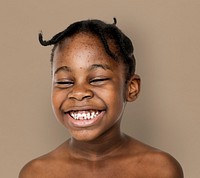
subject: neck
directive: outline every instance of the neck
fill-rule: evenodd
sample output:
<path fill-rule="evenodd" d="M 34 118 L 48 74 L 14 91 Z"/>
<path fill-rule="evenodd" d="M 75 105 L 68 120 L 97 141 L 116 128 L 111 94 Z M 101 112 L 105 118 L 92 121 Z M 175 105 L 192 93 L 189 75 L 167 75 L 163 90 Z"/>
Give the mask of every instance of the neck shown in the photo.
<path fill-rule="evenodd" d="M 68 142 L 69 148 L 72 156 L 78 159 L 84 159 L 94 161 L 105 159 L 105 158 L 114 156 L 115 155 L 119 152 L 122 147 L 121 147 L 126 141 L 127 143 L 127 136 L 122 133 L 121 132 L 119 127 L 115 128 L 113 128 L 109 130 L 102 135 L 100 136 L 96 139 L 92 141 L 79 141 L 74 138 L 69 139 Z"/>

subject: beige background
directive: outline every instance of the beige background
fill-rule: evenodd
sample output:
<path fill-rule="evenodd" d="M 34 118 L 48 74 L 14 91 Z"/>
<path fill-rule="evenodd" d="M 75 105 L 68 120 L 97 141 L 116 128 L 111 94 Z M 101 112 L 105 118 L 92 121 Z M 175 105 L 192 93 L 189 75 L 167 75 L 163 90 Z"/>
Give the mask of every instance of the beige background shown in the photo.
<path fill-rule="evenodd" d="M 51 110 L 50 99 L 50 88 L 51 82 L 49 56 L 51 47 L 44 48 L 40 46 L 37 40 L 37 33 L 42 29 L 47 39 L 67 26 L 74 21 L 91 18 L 98 18 L 112 23 L 112 17 L 117 17 L 119 27 L 133 39 L 137 61 L 137 73 L 141 75 L 142 81 L 142 89 L 139 99 L 127 107 L 123 123 L 123 130 L 139 140 L 170 153 L 181 163 L 187 178 L 198 178 L 200 174 L 200 158 L 199 154 L 200 146 L 200 57 L 200 0 L 107 0 L 103 1 L 87 0 L 60 0 L 56 1 L 42 0 L 1 0 L 0 11 L 0 83 L 1 87 L 0 98 L 0 109 L 1 113 L 0 128 L 0 177 L 5 178 L 17 177 L 19 171 L 24 164 L 30 160 L 51 150 L 68 138 L 68 132 L 55 120 Z"/>

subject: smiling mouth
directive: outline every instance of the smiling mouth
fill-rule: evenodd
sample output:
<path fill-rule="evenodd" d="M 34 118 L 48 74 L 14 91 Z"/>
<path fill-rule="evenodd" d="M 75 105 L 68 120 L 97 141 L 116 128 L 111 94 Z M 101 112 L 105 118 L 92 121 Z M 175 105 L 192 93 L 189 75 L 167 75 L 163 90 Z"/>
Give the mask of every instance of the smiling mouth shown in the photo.
<path fill-rule="evenodd" d="M 78 120 L 91 120 L 96 118 L 101 112 L 102 111 L 94 110 L 88 110 L 84 111 L 70 111 L 69 114 L 73 119 Z"/>

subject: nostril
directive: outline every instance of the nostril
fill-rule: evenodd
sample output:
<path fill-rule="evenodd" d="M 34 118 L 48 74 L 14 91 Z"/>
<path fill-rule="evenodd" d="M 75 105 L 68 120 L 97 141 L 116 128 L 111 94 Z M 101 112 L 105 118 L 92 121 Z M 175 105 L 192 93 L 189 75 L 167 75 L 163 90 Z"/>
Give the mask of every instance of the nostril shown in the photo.
<path fill-rule="evenodd" d="M 92 91 L 91 90 L 87 90 L 83 88 L 82 88 L 78 90 L 76 89 L 77 90 L 73 90 L 68 94 L 68 98 L 71 99 L 75 99 L 80 101 L 85 99 L 89 99 L 93 97 L 94 95 Z"/>

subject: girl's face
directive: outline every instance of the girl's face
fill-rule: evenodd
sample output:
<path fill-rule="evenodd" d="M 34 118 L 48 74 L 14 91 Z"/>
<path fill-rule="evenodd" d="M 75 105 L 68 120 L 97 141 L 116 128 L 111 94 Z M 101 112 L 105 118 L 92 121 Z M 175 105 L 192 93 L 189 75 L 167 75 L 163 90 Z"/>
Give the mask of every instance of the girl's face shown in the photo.
<path fill-rule="evenodd" d="M 124 66 L 119 62 L 114 61 L 113 59 L 109 57 L 99 39 L 93 35 L 80 33 L 65 40 L 62 46 L 57 47 L 54 53 L 52 87 L 52 103 L 54 112 L 56 117 L 69 131 L 72 137 L 81 141 L 91 141 L 98 137 L 108 130 L 113 128 L 113 126 L 117 125 L 119 126 L 126 101 L 126 92 L 125 81 Z"/>

